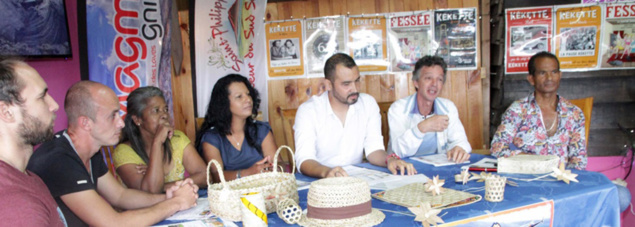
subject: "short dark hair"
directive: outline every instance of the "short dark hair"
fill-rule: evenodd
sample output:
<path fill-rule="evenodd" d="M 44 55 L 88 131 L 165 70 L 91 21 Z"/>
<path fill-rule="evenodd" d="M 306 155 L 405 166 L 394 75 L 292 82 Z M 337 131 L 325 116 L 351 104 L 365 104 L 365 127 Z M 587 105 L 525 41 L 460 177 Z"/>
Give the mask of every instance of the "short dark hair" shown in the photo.
<path fill-rule="evenodd" d="M 346 54 L 342 53 L 337 53 L 332 56 L 327 60 L 325 64 L 324 69 L 325 78 L 333 82 L 336 66 L 340 64 L 350 69 L 356 66 L 357 66 L 353 58 Z"/>
<path fill-rule="evenodd" d="M 25 64 L 23 61 L 15 59 L 2 59 L 0 62 L 0 100 L 10 105 L 17 104 L 22 104 L 24 101 L 19 93 L 25 88 L 25 84 L 19 79 L 15 70 L 16 65 L 21 64 Z"/>
<path fill-rule="evenodd" d="M 547 58 L 551 58 L 557 61 L 558 70 L 560 70 L 560 64 L 559 60 L 555 55 L 551 53 L 546 51 L 543 51 L 536 54 L 531 57 L 528 63 L 528 70 L 529 74 L 533 76 L 534 75 L 536 70 L 535 65 L 535 63 L 536 59 L 545 57 Z"/>
<path fill-rule="evenodd" d="M 414 71 L 413 72 L 412 78 L 413 82 L 418 80 L 420 75 L 419 74 L 420 69 L 425 66 L 430 67 L 436 65 L 440 66 L 443 70 L 444 75 L 443 76 L 444 81 L 446 81 L 447 67 L 447 65 L 442 57 L 429 55 L 426 55 L 420 59 L 416 62 Z"/>

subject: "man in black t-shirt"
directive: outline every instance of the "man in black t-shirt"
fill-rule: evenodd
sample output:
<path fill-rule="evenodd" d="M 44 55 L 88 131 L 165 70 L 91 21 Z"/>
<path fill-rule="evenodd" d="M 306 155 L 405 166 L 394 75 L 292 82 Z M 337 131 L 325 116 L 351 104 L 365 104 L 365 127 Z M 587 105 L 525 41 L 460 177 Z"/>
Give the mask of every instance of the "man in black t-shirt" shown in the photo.
<path fill-rule="evenodd" d="M 72 86 L 67 93 L 65 99 L 65 108 L 68 118 L 68 129 L 57 133 L 54 139 L 43 144 L 36 150 L 27 168 L 40 176 L 48 187 L 65 216 L 69 226 L 146 226 L 156 223 L 177 212 L 194 206 L 198 197 L 197 188 L 190 179 L 178 182 L 164 194 L 151 194 L 137 190 L 124 188 L 108 171 L 101 154 L 97 154 L 102 146 L 109 146 L 117 144 L 124 124 L 119 114 L 119 103 L 114 91 L 105 85 L 90 81 L 80 81 Z M 112 206 L 128 210 L 124 212 L 116 212 Z"/>

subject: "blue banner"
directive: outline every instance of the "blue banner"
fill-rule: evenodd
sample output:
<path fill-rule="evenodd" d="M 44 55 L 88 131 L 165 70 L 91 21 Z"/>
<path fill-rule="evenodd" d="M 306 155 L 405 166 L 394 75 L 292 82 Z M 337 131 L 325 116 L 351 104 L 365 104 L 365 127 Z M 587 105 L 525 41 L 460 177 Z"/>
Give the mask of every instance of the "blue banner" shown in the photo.
<path fill-rule="evenodd" d="M 126 114 L 126 99 L 129 93 L 139 87 L 150 86 L 157 86 L 163 91 L 166 98 L 166 102 L 172 111 L 171 71 L 169 26 L 170 20 L 171 0 L 146 0 L 142 1 L 110 0 L 95 0 L 86 2 L 87 45 L 88 53 L 89 79 L 106 85 L 112 88 L 118 96 L 122 115 Z"/>

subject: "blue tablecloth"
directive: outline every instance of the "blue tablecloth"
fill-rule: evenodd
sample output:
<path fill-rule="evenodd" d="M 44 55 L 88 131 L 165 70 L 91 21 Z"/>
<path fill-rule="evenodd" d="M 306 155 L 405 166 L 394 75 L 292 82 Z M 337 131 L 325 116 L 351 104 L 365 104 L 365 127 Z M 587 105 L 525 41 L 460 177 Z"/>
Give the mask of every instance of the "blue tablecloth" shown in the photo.
<path fill-rule="evenodd" d="M 571 170 L 577 174 L 578 183 L 572 182 L 568 184 L 561 181 L 534 181 L 530 182 L 518 181 L 519 187 L 506 186 L 504 200 L 496 203 L 483 200 L 466 206 L 444 209 L 442 218 L 447 223 L 513 209 L 546 201 L 552 200 L 554 208 L 553 213 L 553 226 L 620 226 L 618 197 L 617 190 L 610 180 L 602 174 L 594 172 Z M 484 186 L 483 182 L 470 181 L 465 185 L 454 182 L 454 175 L 460 173 L 460 165 L 437 167 L 406 159 L 406 161 L 413 163 L 418 172 L 430 177 L 437 175 L 442 179 L 446 179 L 444 187 L 460 190 Z M 380 226 L 421 226 L 421 222 L 415 222 L 414 217 L 385 211 L 386 218 Z M 410 213 L 406 207 L 395 205 L 375 199 L 371 201 L 373 207 L 406 213 Z M 286 225 L 275 212 L 268 215 L 269 225 L 274 226 Z M 306 201 L 308 190 L 299 190 L 300 205 L 304 210 L 307 206 Z M 374 166 L 365 162 L 357 166 L 387 172 L 385 168 Z M 487 156 L 472 154 L 470 161 L 473 163 Z M 311 181 L 316 179 L 299 174 L 295 176 L 300 180 Z M 467 226 L 492 226 L 490 224 L 476 222 L 467 224 Z M 528 175 L 506 175 L 513 177 L 528 178 Z M 549 226 L 548 220 L 536 226 Z M 484 196 L 484 191 L 472 192 Z M 518 222 L 516 227 L 527 223 Z"/>

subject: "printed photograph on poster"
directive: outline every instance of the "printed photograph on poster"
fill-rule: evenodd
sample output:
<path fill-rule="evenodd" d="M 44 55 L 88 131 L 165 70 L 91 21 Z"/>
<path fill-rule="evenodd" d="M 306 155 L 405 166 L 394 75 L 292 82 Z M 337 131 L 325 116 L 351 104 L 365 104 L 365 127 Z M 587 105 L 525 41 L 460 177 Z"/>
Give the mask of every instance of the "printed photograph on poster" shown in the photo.
<path fill-rule="evenodd" d="M 552 51 L 553 17 L 553 6 L 545 7 L 511 8 L 505 10 L 505 47 L 506 51 L 505 58 L 505 74 L 522 73 L 528 73 L 527 64 L 531 56 L 542 51 Z"/>
<path fill-rule="evenodd" d="M 271 61 L 271 67 L 297 66 L 301 64 L 298 54 L 299 52 L 299 38 L 293 38 L 291 39 L 285 39 L 269 40 L 270 55 Z"/>
<path fill-rule="evenodd" d="M 364 16 L 352 16 L 348 18 L 348 31 L 349 39 L 347 45 L 349 49 L 349 53 L 355 60 L 359 68 L 360 72 L 381 71 L 387 71 L 389 63 L 386 43 L 387 31 L 386 17 L 382 15 L 383 16 L 362 17 Z"/>
<path fill-rule="evenodd" d="M 555 14 L 555 26 L 554 30 L 555 36 L 555 54 L 559 59 L 561 63 L 561 69 L 564 71 L 576 71 L 586 69 L 594 69 L 598 67 L 599 63 L 600 27 L 603 19 L 602 6 L 598 5 L 560 5 L 554 6 Z"/>
<path fill-rule="evenodd" d="M 268 72 L 269 78 L 280 77 L 300 76 L 304 75 L 304 70 L 302 50 L 302 42 L 303 24 L 301 20 L 293 20 L 289 21 L 270 22 L 265 24 L 268 67 Z"/>
<path fill-rule="evenodd" d="M 353 57 L 356 59 L 383 59 L 383 52 L 382 45 L 383 39 L 381 38 L 382 32 L 381 30 L 365 30 L 363 31 L 358 31 L 351 35 L 352 39 L 353 39 L 352 43 L 355 43 L 355 48 L 353 48 Z"/>
<path fill-rule="evenodd" d="M 511 27 L 511 56 L 531 56 L 539 52 L 547 51 L 548 43 L 547 31 L 548 27 L 545 25 L 537 25 L 535 26 L 523 26 Z"/>
<path fill-rule="evenodd" d="M 607 5 L 605 9 L 606 15 L 607 17 L 602 26 L 602 43 L 600 47 L 601 49 L 601 63 L 600 67 L 606 69 L 631 68 L 635 68 L 635 11 L 631 10 L 624 10 L 634 8 L 635 6 L 632 2 L 627 4 L 615 4 Z"/>
<path fill-rule="evenodd" d="M 595 51 L 595 45 L 596 39 L 597 27 L 593 26 L 587 27 L 561 28 L 559 32 L 561 36 L 560 51 L 560 56 L 590 56 L 594 55 Z"/>
<path fill-rule="evenodd" d="M 434 30 L 435 42 L 438 47 L 434 52 L 435 55 L 443 57 L 447 64 L 449 69 L 472 69 L 476 68 L 476 61 L 477 43 L 476 35 L 477 31 L 476 22 L 476 9 L 472 8 L 466 9 L 440 10 L 434 11 Z"/>
<path fill-rule="evenodd" d="M 390 52 L 391 66 L 391 71 L 399 72 L 402 71 L 412 71 L 417 60 L 426 55 L 430 55 L 432 49 L 436 49 L 431 42 L 432 37 L 431 22 L 431 11 L 423 11 L 425 12 L 405 13 L 397 13 L 389 17 L 388 43 Z"/>
<path fill-rule="evenodd" d="M 324 65 L 327 59 L 336 53 L 345 52 L 346 43 L 345 20 L 345 16 L 338 16 L 334 17 L 310 18 L 305 20 L 305 32 L 304 51 L 308 75 L 316 75 L 323 76 L 323 71 Z"/>

